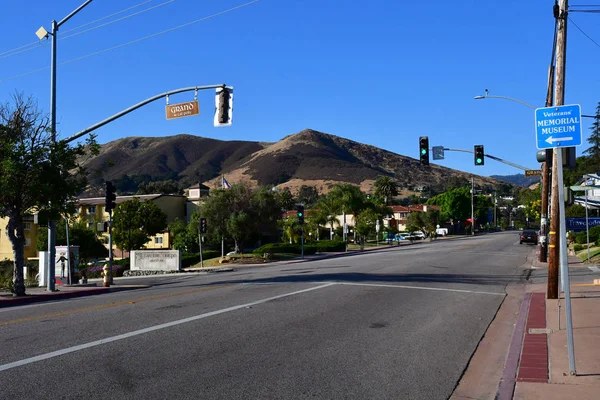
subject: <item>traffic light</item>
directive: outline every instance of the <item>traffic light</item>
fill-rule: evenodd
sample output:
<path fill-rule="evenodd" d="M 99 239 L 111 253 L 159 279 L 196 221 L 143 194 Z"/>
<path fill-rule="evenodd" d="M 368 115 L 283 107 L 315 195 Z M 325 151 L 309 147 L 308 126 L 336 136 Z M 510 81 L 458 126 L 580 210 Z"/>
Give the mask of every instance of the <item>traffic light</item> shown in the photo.
<path fill-rule="evenodd" d="M 233 93 L 233 89 L 226 87 L 221 87 L 216 89 L 216 96 L 215 100 L 216 104 L 216 109 L 214 123 L 215 126 L 227 126 L 231 125 L 232 121 Z"/>
<path fill-rule="evenodd" d="M 474 148 L 474 162 L 476 166 L 480 166 L 484 165 L 484 146 L 482 145 L 475 145 Z"/>
<path fill-rule="evenodd" d="M 207 219 L 205 218 L 201 218 L 200 221 L 200 232 L 203 234 L 207 233 Z"/>
<path fill-rule="evenodd" d="M 305 224 L 304 223 L 304 205 L 300 204 L 298 204 L 297 207 L 297 213 L 298 223 L 301 225 Z"/>
<path fill-rule="evenodd" d="M 112 182 L 108 181 L 106 182 L 105 193 L 105 211 L 110 213 L 110 212 L 116 208 L 116 189 Z"/>
<path fill-rule="evenodd" d="M 422 165 L 429 165 L 429 144 L 428 137 L 426 136 L 422 136 L 419 140 L 419 149 L 420 161 Z"/>

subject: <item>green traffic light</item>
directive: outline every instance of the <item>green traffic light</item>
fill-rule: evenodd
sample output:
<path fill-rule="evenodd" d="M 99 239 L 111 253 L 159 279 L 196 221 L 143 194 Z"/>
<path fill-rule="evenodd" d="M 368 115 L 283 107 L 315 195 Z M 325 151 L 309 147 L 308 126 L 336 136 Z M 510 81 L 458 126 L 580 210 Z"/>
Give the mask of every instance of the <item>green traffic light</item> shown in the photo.
<path fill-rule="evenodd" d="M 301 213 L 300 211 L 298 214 L 299 217 L 302 217 L 303 215 L 302 211 Z"/>
<path fill-rule="evenodd" d="M 424 155 L 426 154 L 426 149 L 421 149 L 421 154 Z"/>
<path fill-rule="evenodd" d="M 481 158 L 477 158 L 477 164 L 481 164 L 482 163 L 482 159 Z"/>

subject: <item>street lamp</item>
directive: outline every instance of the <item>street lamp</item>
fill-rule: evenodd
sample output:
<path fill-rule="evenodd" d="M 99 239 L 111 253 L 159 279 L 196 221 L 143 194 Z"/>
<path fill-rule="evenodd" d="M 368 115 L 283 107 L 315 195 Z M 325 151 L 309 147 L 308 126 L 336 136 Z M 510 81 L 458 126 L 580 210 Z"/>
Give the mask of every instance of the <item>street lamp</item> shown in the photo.
<path fill-rule="evenodd" d="M 37 37 L 41 40 L 51 36 L 51 86 L 50 109 L 50 117 L 51 139 L 52 143 L 56 143 L 56 84 L 57 36 L 59 27 L 80 11 L 93 0 L 87 0 L 58 23 L 53 19 L 51 23 L 51 32 L 49 32 L 43 27 L 39 28 L 36 32 Z M 56 239 L 55 235 L 56 229 L 56 221 L 49 221 L 48 228 L 48 245 L 49 261 L 47 291 L 55 291 L 55 245 Z"/>

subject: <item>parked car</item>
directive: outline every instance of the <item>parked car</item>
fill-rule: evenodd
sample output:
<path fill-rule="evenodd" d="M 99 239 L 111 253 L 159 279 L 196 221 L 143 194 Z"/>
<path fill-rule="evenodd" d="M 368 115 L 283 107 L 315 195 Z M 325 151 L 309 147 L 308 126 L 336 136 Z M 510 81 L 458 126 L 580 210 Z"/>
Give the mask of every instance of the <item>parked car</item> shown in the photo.
<path fill-rule="evenodd" d="M 537 231 L 529 229 L 525 229 L 527 230 L 523 230 L 520 234 L 520 244 L 524 243 L 524 242 L 537 244 L 538 240 L 538 235 Z"/>
<path fill-rule="evenodd" d="M 419 231 L 411 233 L 411 235 L 413 238 L 414 239 L 425 239 L 426 237 L 426 236 L 423 232 Z"/>

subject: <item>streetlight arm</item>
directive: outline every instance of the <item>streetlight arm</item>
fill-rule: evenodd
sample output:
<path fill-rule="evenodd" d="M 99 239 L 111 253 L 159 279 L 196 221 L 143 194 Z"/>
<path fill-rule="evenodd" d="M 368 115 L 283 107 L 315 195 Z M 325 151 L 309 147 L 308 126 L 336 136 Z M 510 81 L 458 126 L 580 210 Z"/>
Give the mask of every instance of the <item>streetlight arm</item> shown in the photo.
<path fill-rule="evenodd" d="M 159 99 L 170 95 L 195 90 L 193 91 L 201 90 L 225 87 L 225 84 L 217 85 L 198 86 L 182 88 L 162 93 L 154 96 L 134 105 L 99 122 L 77 133 L 70 137 L 63 140 L 65 143 L 69 143 L 111 122 L 143 106 Z"/>
<path fill-rule="evenodd" d="M 86 6 L 94 0 L 87 0 L 86 2 L 81 5 L 76 9 L 64 18 L 59 22 L 57 23 L 56 28 L 58 28 L 76 14 L 80 11 Z"/>
<path fill-rule="evenodd" d="M 512 101 L 517 102 L 526 106 L 533 109 L 534 109 L 538 108 L 534 106 L 521 100 L 509 97 L 504 96 L 486 95 L 484 96 L 475 96 L 475 99 L 495 98 L 500 99 L 504 99 Z"/>

